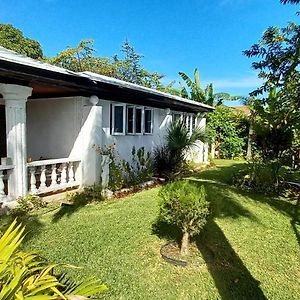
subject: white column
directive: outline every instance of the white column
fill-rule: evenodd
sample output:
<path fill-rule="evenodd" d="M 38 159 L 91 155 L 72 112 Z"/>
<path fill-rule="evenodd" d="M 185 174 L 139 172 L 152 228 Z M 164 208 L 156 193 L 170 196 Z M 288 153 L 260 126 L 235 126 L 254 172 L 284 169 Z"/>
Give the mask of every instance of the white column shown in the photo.
<path fill-rule="evenodd" d="M 13 198 L 24 196 L 27 192 L 27 156 L 26 129 L 26 104 L 27 98 L 32 94 L 32 88 L 29 87 L 11 84 L 0 84 L 0 92 L 5 100 L 6 112 L 6 125 L 7 147 L 7 156 L 11 158 L 14 168 L 9 179 L 8 187 L 9 195 Z"/>
<path fill-rule="evenodd" d="M 87 115 L 84 123 L 82 129 L 83 138 L 82 140 L 83 144 L 81 161 L 82 165 L 82 185 L 86 186 L 95 184 L 99 184 L 101 179 L 101 155 L 95 151 L 97 146 L 102 147 L 102 106 L 98 105 L 99 100 L 97 96 L 92 96 L 89 100 L 92 106 L 85 106 L 83 110 L 85 115 Z"/>

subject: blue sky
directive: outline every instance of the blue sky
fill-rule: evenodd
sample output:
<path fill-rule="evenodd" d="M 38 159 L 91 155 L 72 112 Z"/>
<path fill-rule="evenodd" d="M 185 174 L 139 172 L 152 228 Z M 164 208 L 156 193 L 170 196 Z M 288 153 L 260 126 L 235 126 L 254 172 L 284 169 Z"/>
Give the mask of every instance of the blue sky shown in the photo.
<path fill-rule="evenodd" d="M 118 53 L 122 43 L 126 38 L 132 43 L 138 53 L 142 53 L 145 57 L 143 61 L 144 66 L 151 71 L 157 71 L 165 75 L 165 82 L 179 80 L 178 72 L 183 71 L 191 75 L 195 66 L 199 69 L 203 85 L 213 81 L 216 92 L 228 92 L 234 95 L 246 95 L 260 84 L 256 74 L 251 68 L 251 61 L 242 55 L 242 51 L 248 48 L 260 38 L 264 30 L 270 25 L 285 26 L 288 21 L 298 21 L 295 12 L 300 8 L 294 5 L 281 5 L 279 0 L 184 0 L 178 1 L 162 0 L 120 0 L 108 1 L 86 0 L 0 0 L 0 22 L 12 24 L 23 31 L 25 35 L 39 41 L 47 56 L 52 56 L 68 46 L 76 46 L 80 40 L 90 38 L 94 40 L 98 55 L 109 56 Z"/>

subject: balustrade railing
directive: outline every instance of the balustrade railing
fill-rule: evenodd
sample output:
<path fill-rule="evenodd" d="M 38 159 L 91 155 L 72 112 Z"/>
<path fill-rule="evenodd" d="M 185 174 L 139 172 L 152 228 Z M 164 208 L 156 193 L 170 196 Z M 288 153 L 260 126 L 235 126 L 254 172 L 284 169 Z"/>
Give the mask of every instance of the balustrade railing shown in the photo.
<path fill-rule="evenodd" d="M 9 165 L 0 165 L 0 202 L 5 202 L 9 200 L 8 191 L 8 187 L 7 183 L 10 172 L 14 167 L 15 166 Z"/>
<path fill-rule="evenodd" d="M 78 168 L 80 163 L 80 159 L 61 158 L 63 159 L 58 159 L 35 161 L 27 163 L 29 174 L 29 192 L 32 194 L 41 194 L 46 193 L 77 186 L 80 185 Z"/>

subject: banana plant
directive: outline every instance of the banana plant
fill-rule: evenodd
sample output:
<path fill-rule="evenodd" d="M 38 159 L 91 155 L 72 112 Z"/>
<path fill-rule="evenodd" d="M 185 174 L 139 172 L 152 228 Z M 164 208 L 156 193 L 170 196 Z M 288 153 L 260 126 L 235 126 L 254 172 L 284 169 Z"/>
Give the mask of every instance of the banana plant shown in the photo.
<path fill-rule="evenodd" d="M 43 300 L 62 299 L 66 300 L 75 299 L 87 299 L 94 295 L 105 291 L 108 288 L 98 280 L 90 279 L 86 281 L 78 283 L 66 279 L 66 275 L 54 276 L 54 268 L 58 265 L 52 264 L 47 264 L 36 252 L 22 252 L 19 248 L 24 238 L 24 232 L 25 228 L 15 220 L 9 227 L 0 239 L 0 299 L 11 300 Z"/>
<path fill-rule="evenodd" d="M 227 93 L 214 93 L 213 83 L 211 83 L 206 86 L 204 90 L 201 87 L 200 80 L 200 76 L 199 72 L 197 68 L 195 68 L 194 73 L 194 79 L 191 79 L 188 75 L 183 72 L 179 72 L 179 74 L 184 81 L 189 90 L 186 87 L 181 85 L 181 97 L 186 98 L 212 106 L 218 106 L 222 104 L 224 100 L 228 100 L 232 101 L 241 99 L 241 96 L 232 96 Z"/>

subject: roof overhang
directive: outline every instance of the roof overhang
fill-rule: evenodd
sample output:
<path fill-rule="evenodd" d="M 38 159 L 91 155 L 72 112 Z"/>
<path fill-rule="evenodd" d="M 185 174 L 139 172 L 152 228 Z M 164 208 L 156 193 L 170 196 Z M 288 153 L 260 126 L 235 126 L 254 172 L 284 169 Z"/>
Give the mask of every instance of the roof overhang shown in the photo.
<path fill-rule="evenodd" d="M 0 55 L 0 82 L 24 85 L 33 87 L 33 92 L 31 98 L 46 98 L 76 96 L 87 96 L 96 95 L 101 99 L 149 106 L 161 108 L 169 108 L 173 110 L 197 113 L 198 112 L 205 112 L 212 111 L 213 107 L 200 103 L 172 95 L 116 79 L 88 72 L 77 73 L 33 60 L 22 56 L 20 61 L 14 60 L 12 55 L 8 59 Z M 10 53 L 14 54 L 17 58 L 21 56 L 14 52 L 4 49 Z"/>

